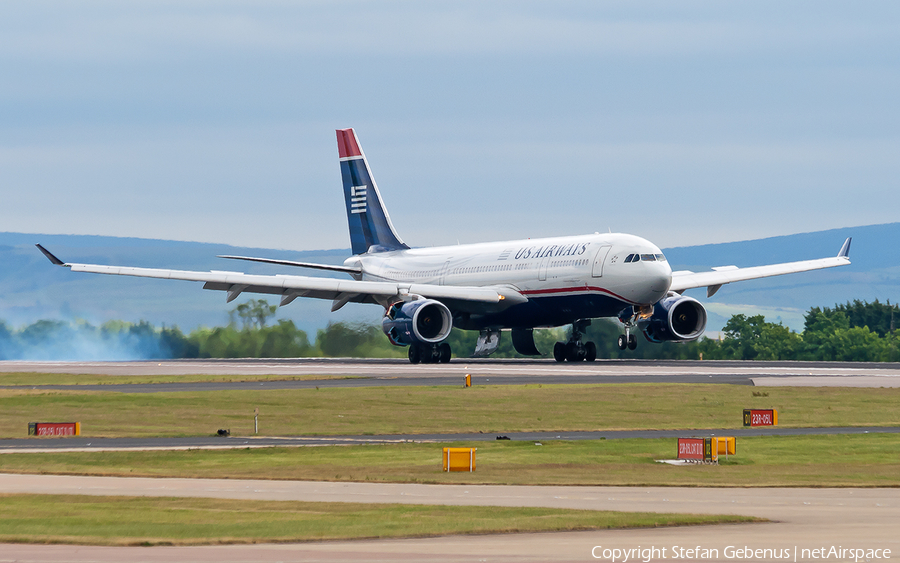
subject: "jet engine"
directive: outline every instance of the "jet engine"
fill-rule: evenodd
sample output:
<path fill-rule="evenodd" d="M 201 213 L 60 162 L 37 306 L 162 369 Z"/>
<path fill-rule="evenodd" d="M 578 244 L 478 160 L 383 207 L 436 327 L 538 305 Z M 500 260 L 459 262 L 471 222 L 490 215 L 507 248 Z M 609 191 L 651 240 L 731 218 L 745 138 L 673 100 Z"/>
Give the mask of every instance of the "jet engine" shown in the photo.
<path fill-rule="evenodd" d="M 696 340 L 704 331 L 707 320 L 707 313 L 701 303 L 694 299 L 676 294 L 670 294 L 669 296 L 661 300 L 654 305 L 652 314 L 647 318 L 638 320 L 637 325 L 650 342 L 676 341 L 689 341 Z"/>
<path fill-rule="evenodd" d="M 414 344 L 435 344 L 444 340 L 449 336 L 452 326 L 452 316 L 448 308 L 441 302 L 430 299 L 420 299 L 415 301 L 395 303 L 389 307 L 382 321 L 382 329 L 393 345 L 406 346 Z"/>

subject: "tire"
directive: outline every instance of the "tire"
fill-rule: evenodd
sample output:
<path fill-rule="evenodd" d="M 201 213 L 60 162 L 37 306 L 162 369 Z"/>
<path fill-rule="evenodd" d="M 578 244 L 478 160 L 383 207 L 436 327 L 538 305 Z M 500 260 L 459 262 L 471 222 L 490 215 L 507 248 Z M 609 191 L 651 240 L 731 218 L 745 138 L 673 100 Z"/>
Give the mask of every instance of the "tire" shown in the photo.
<path fill-rule="evenodd" d="M 618 347 L 621 350 L 625 350 L 627 346 L 627 342 L 625 336 L 620 334 L 617 341 Z"/>
<path fill-rule="evenodd" d="M 595 343 L 591 341 L 587 341 L 584 346 L 585 354 L 584 360 L 588 362 L 595 362 L 597 355 L 597 349 Z"/>
<path fill-rule="evenodd" d="M 415 344 L 409 345 L 408 355 L 409 361 L 413 364 L 418 364 L 422 360 L 420 352 L 419 346 Z"/>
<path fill-rule="evenodd" d="M 557 362 L 564 362 L 566 359 L 566 345 L 561 342 L 557 342 L 554 346 L 553 352 L 554 358 Z"/>
<path fill-rule="evenodd" d="M 578 347 L 575 342 L 569 342 L 565 345 L 566 355 L 566 360 L 570 362 L 577 362 L 583 360 L 583 354 L 580 355 Z"/>
<path fill-rule="evenodd" d="M 448 343 L 445 342 L 440 344 L 439 348 L 440 352 L 440 363 L 449 363 L 451 359 L 452 350 Z"/>
<path fill-rule="evenodd" d="M 630 334 L 628 339 L 628 343 L 627 343 L 629 350 L 635 350 L 637 346 L 637 342 L 636 335 L 632 334 Z"/>

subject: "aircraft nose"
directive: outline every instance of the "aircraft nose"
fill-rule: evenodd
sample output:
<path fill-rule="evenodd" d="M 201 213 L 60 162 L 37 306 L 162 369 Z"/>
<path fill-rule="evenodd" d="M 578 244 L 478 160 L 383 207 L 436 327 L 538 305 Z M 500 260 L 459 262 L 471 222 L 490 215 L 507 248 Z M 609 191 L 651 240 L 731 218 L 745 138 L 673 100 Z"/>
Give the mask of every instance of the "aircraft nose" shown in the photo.
<path fill-rule="evenodd" d="M 672 281 L 671 274 L 671 269 L 667 263 L 657 263 L 652 265 L 651 272 L 648 272 L 648 285 L 649 293 L 653 294 L 652 299 L 658 300 L 663 298 L 667 294 Z"/>

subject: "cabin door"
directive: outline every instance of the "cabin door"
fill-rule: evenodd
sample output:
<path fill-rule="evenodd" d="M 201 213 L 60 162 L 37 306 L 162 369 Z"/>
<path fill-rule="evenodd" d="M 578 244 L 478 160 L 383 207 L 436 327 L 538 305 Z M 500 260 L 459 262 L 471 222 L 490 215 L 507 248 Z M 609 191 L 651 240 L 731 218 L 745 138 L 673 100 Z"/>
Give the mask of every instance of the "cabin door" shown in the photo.
<path fill-rule="evenodd" d="M 592 277 L 602 277 L 603 265 L 610 250 L 612 246 L 602 246 L 595 255 L 592 268 Z"/>

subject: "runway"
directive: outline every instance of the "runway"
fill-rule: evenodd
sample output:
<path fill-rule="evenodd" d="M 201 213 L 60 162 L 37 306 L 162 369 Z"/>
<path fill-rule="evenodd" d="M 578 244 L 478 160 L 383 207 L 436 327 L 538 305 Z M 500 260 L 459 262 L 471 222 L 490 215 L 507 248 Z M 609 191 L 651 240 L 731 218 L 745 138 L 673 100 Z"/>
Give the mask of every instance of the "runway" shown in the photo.
<path fill-rule="evenodd" d="M 68 362 L 0 361 L 0 373 L 22 372 L 67 374 L 93 374 L 109 376 L 109 383 L 102 385 L 47 385 L 40 388 L 141 392 L 160 392 L 257 389 L 299 389 L 317 387 L 361 387 L 386 386 L 459 385 L 467 373 L 471 375 L 475 384 L 512 385 L 535 384 L 589 384 L 634 382 L 649 383 L 712 383 L 754 385 L 793 385 L 883 387 L 900 387 L 900 363 L 691 361 L 643 360 L 603 360 L 590 363 L 558 363 L 552 360 L 507 359 L 458 359 L 448 364 L 413 365 L 403 359 L 341 359 L 303 358 L 299 359 L 235 360 L 190 360 L 111 362 Z M 188 376 L 196 374 L 226 376 L 271 376 L 265 381 L 240 381 L 191 383 L 128 384 L 128 376 Z M 278 380 L 278 376 L 295 377 L 319 375 L 343 379 Z"/>
<path fill-rule="evenodd" d="M 658 561 L 673 559 L 672 547 L 715 549 L 719 555 L 708 560 L 733 560 L 727 548 L 786 550 L 792 560 L 796 549 L 797 561 L 815 560 L 802 557 L 803 550 L 833 547 L 890 550 L 893 557 L 900 552 L 897 524 L 900 520 L 900 489 L 758 489 L 730 488 L 511 486 L 389 484 L 281 481 L 121 478 L 19 475 L 0 475 L 0 492 L 9 493 L 205 497 L 238 499 L 384 503 L 559 507 L 577 509 L 750 515 L 770 519 L 771 523 L 656 529 L 448 537 L 402 540 L 321 542 L 296 544 L 213 547 L 108 548 L 57 546 L 0 545 L 0 560 L 91 562 L 95 561 L 325 561 L 332 562 L 391 561 L 495 562 L 590 561 L 594 547 L 628 549 L 640 547 L 666 548 L 666 556 L 653 558 Z M 752 560 L 772 560 L 776 558 L 756 557 Z"/>

